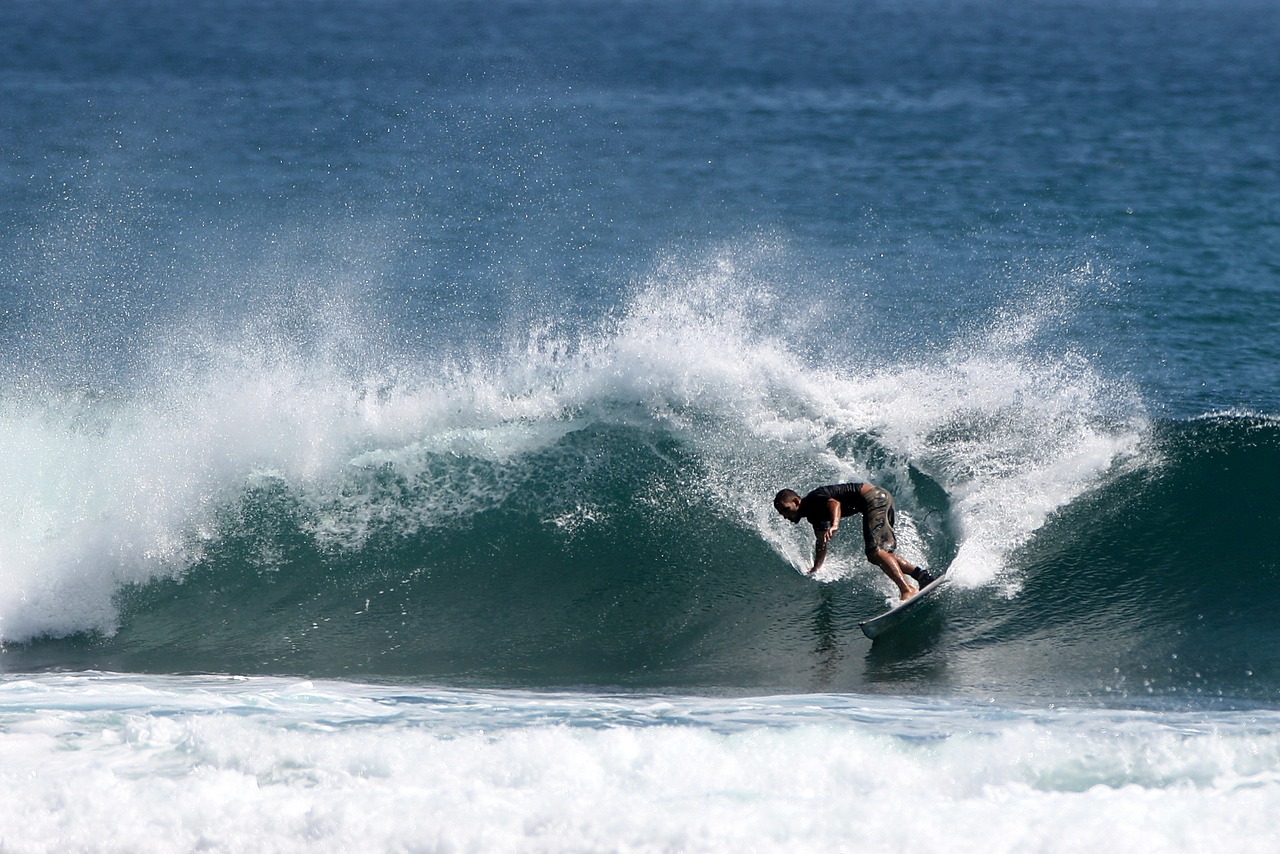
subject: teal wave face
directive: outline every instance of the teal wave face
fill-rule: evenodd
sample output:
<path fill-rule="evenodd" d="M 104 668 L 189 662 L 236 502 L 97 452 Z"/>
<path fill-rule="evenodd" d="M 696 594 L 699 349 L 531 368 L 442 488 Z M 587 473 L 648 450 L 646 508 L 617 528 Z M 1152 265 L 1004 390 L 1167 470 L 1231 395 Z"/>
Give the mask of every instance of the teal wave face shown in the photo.
<path fill-rule="evenodd" d="M 1280 638 L 1273 607 L 1280 596 L 1280 530 L 1280 496 L 1271 483 L 1280 466 L 1280 425 L 1269 419 L 1222 417 L 1164 424 L 1153 439 L 1159 453 L 1154 466 L 1115 477 L 1053 518 L 1015 558 L 1025 582 L 1019 596 L 1005 602 L 983 602 L 968 596 L 958 631 L 974 672 L 999 673 L 989 680 L 1023 685 L 1026 690 L 1051 693 L 1058 685 L 1089 696 L 1242 695 L 1275 701 L 1280 695 L 1280 671 L 1271 652 Z"/>
<path fill-rule="evenodd" d="M 319 517 L 329 509 L 310 507 L 277 481 L 253 489 L 223 517 L 201 560 L 178 580 L 162 580 L 131 589 L 120 597 L 121 627 L 113 636 L 36 644 L 33 654 L 41 647 L 117 669 L 403 675 L 488 681 L 688 682 L 704 667 L 731 675 L 741 649 L 754 647 L 763 659 L 774 654 L 764 640 L 802 618 L 807 605 L 786 594 L 799 580 L 759 537 L 735 523 L 706 495 L 654 486 L 693 479 L 696 463 L 672 437 L 639 430 L 592 428 L 568 434 L 549 448 L 502 464 L 448 455 L 430 455 L 413 478 L 375 468 L 358 494 L 369 510 L 393 503 L 396 510 L 368 528 L 359 546 L 332 543 L 320 530 Z M 466 514 L 440 516 L 438 481 L 474 477 L 479 466 L 504 486 L 478 499 L 453 496 Z"/>
<path fill-rule="evenodd" d="M 833 606 L 852 619 L 855 605 L 800 575 L 713 490 L 705 487 L 704 461 L 670 431 L 597 425 L 571 431 L 544 448 L 499 461 L 450 453 L 424 453 L 411 464 L 369 466 L 324 501 L 298 494 L 277 478 L 261 481 L 220 515 L 216 531 L 200 544 L 202 557 L 181 576 L 128 587 L 117 598 L 120 626 L 114 634 L 41 641 L 10 651 L 10 662 L 150 671 L 216 671 L 413 677 L 489 682 L 725 685 L 780 684 L 821 675 L 827 665 L 812 660 L 814 624 L 828 643 L 837 629 Z M 441 486 L 473 482 L 483 475 L 489 487 L 465 494 Z M 351 535 L 351 499 L 365 516 L 358 539 Z M 939 528 L 928 548 L 955 551 Z M 868 588 L 861 607 L 877 607 L 881 594 Z M 770 493 L 760 492 L 758 509 L 771 515 Z"/>
<path fill-rule="evenodd" d="M 687 482 L 699 464 L 686 445 L 661 432 L 599 426 L 570 433 L 544 450 L 508 463 L 518 472 L 490 505 L 454 524 L 406 529 L 389 520 L 355 548 L 335 546 L 316 533 L 314 512 L 280 483 L 261 484 L 227 512 L 199 564 L 181 578 L 140 585 L 120 595 L 121 627 L 114 635 L 43 641 L 6 651 L 6 664 L 160 671 L 218 671 L 425 679 L 475 684 L 699 687 L 704 690 L 835 690 L 1071 695 L 1111 700 L 1224 693 L 1266 699 L 1280 689 L 1280 673 L 1268 653 L 1280 639 L 1269 606 L 1280 592 L 1274 519 L 1278 509 L 1268 476 L 1280 463 L 1280 426 L 1251 418 L 1225 418 L 1164 424 L 1154 437 L 1156 463 L 1114 475 L 1058 512 L 1009 561 L 1021 588 L 1010 597 L 1002 585 L 954 586 L 946 599 L 914 625 L 869 648 L 855 625 L 885 601 L 869 566 L 826 585 L 799 576 L 757 532 L 728 518 L 712 495 L 655 491 L 654 484 Z M 923 488 L 910 494 L 910 512 L 938 515 L 950 512 Z M 410 485 L 384 475 L 380 488 L 410 509 Z M 946 557 L 956 546 L 943 532 L 926 539 L 927 556 Z M 473 466 L 476 461 L 440 458 L 424 469 Z M 1251 567 L 1247 577 L 1232 577 L 1233 566 Z"/>

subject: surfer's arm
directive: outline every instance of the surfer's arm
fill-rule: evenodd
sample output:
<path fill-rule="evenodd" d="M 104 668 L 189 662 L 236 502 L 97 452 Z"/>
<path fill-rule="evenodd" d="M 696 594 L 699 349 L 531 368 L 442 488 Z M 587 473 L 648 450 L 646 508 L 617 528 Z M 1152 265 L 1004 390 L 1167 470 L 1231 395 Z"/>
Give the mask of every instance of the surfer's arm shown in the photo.
<path fill-rule="evenodd" d="M 840 502 L 834 499 L 828 499 L 827 505 L 831 521 L 828 528 L 824 531 L 820 532 L 819 536 L 824 546 L 837 531 L 841 520 L 841 507 Z"/>
<path fill-rule="evenodd" d="M 819 529 L 818 523 L 814 523 L 815 545 L 814 566 L 809 570 L 809 574 L 815 574 L 824 563 L 829 542 L 833 534 L 837 531 L 841 517 L 841 510 L 839 502 L 833 499 L 828 499 L 828 509 L 831 520 L 824 529 Z"/>
<path fill-rule="evenodd" d="M 814 575 L 821 567 L 824 563 L 827 551 L 827 539 L 823 535 L 827 532 L 816 532 L 815 543 L 814 566 L 807 572 Z"/>

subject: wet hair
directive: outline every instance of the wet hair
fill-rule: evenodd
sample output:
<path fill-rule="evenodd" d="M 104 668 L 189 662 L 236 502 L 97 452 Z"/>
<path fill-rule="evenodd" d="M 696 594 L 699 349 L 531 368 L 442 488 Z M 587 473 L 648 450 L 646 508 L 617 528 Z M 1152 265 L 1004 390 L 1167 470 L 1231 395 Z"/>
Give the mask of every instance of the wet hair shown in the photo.
<path fill-rule="evenodd" d="M 784 502 L 786 502 L 793 498 L 800 499 L 799 494 L 791 489 L 787 488 L 781 490 L 775 495 L 774 502 L 775 509 L 780 508 Z"/>

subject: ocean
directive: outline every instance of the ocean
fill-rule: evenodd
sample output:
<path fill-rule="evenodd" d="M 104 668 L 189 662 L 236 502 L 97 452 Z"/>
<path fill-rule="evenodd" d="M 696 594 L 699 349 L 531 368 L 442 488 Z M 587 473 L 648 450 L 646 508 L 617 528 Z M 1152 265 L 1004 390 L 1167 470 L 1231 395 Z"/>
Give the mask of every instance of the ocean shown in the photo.
<path fill-rule="evenodd" d="M 1276 851 L 1280 836 L 1280 232 L 1280 6 L 1260 0 L 195 0 L 12 0 L 0 16 L 0 851 L 879 852 Z M 895 594 L 849 528 L 812 578 L 812 534 L 772 511 L 778 488 L 873 480 L 896 495 L 901 553 L 953 581 L 909 623 L 871 644 L 857 628 Z"/>

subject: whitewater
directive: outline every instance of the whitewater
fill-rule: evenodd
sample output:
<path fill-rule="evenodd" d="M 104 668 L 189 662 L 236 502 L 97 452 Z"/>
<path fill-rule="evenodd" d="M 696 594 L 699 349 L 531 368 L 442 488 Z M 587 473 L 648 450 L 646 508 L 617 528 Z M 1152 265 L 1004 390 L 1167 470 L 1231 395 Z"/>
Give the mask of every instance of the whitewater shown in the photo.
<path fill-rule="evenodd" d="M 1279 750 L 1274 711 L 1203 715 L 1171 712 L 1042 709 L 817 695 L 722 699 L 656 696 L 497 693 L 254 678 L 139 677 L 77 674 L 0 681 L 0 721 L 6 761 L 0 844 L 11 851 L 344 851 L 348 850 L 621 851 L 891 851 L 907 843 L 934 850 L 1065 851 L 1120 844 L 1138 851 L 1199 850 L 1229 839 L 1243 852 L 1272 850 Z"/>

